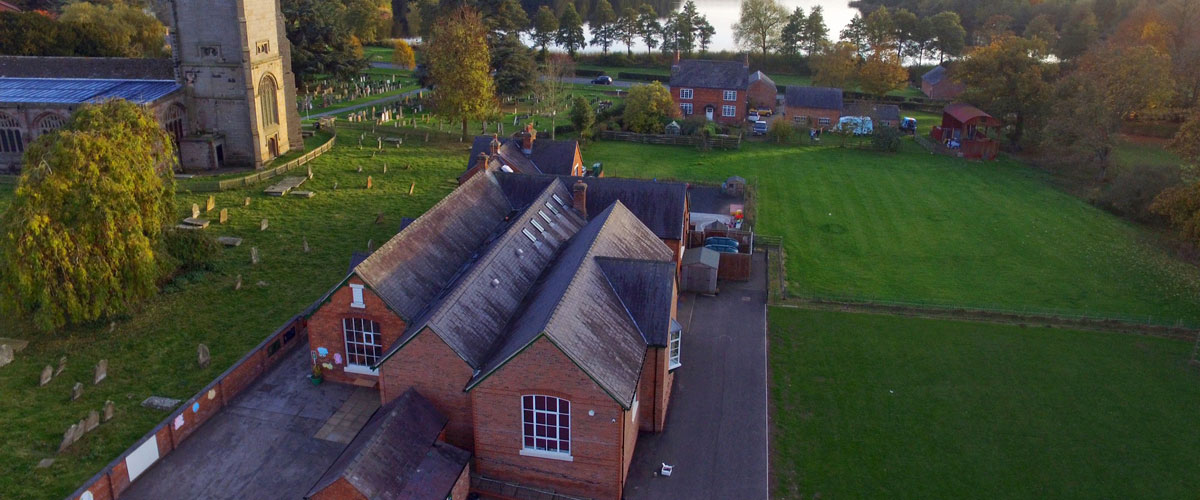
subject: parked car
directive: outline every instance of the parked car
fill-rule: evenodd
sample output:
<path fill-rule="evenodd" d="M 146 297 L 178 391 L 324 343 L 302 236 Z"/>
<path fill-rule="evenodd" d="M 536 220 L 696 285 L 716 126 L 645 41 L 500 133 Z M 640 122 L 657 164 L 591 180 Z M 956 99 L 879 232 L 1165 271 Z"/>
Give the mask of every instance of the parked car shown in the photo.
<path fill-rule="evenodd" d="M 760 115 L 753 111 L 751 111 L 747 117 L 747 121 L 751 123 L 755 123 L 762 119 L 761 118 Z"/>
<path fill-rule="evenodd" d="M 764 117 L 768 117 L 774 115 L 774 109 L 769 107 L 759 107 L 754 110 L 759 116 Z"/>
<path fill-rule="evenodd" d="M 903 132 L 911 135 L 915 135 L 917 126 L 917 119 L 909 117 L 904 117 L 902 120 L 899 128 Z"/>
<path fill-rule="evenodd" d="M 869 117 L 844 116 L 839 119 L 836 129 L 843 131 L 850 131 L 856 136 L 861 136 L 873 134 L 873 120 Z"/>
<path fill-rule="evenodd" d="M 760 120 L 756 121 L 752 127 L 752 135 L 758 136 L 765 135 L 768 131 L 768 125 L 766 121 Z"/>
<path fill-rule="evenodd" d="M 591 81 L 592 84 L 601 85 L 613 85 L 613 80 L 610 76 L 602 75 L 597 77 Z"/>

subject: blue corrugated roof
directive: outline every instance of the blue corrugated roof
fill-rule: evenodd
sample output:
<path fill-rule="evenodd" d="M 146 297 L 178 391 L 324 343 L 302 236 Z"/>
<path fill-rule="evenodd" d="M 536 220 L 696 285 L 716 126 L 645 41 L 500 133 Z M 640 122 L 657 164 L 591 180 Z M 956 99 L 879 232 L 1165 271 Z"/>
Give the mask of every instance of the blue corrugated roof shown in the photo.
<path fill-rule="evenodd" d="M 74 104 L 97 101 L 113 98 L 125 99 L 138 104 L 146 104 L 151 103 L 179 89 L 180 84 L 172 80 L 117 80 L 38 78 L 12 78 L 0 77 L 0 103 L 35 103 Z"/>

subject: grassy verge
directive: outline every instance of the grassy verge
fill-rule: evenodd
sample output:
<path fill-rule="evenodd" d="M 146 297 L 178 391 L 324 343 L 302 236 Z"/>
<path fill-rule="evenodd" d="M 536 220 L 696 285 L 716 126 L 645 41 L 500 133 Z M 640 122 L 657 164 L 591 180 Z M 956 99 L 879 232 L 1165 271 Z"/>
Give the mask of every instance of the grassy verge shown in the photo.
<path fill-rule="evenodd" d="M 346 274 L 351 252 L 365 250 L 369 240 L 377 247 L 397 231 L 402 217 L 416 217 L 455 187 L 467 152 L 466 145 L 405 144 L 402 148 L 388 148 L 371 159 L 372 151 L 354 146 L 359 134 L 352 130 L 339 139 L 339 146 L 312 163 L 316 177 L 302 188 L 317 192 L 316 198 L 270 197 L 261 193 L 261 187 L 215 194 L 217 209 L 230 208 L 230 224 L 207 229 L 211 234 L 244 237 L 242 246 L 223 250 L 212 271 L 181 276 L 129 317 L 117 319 L 111 333 L 107 323 L 42 335 L 10 317 L 0 318 L 0 332 L 32 341 L 13 363 L 0 370 L 0 393 L 5 397 L 0 409 L 0 440 L 8 444 L 0 452 L 0 498 L 61 499 L 133 443 L 167 414 L 139 407 L 140 401 L 153 394 L 185 399 L 205 385 L 286 320 L 317 299 Z M 54 454 L 66 427 L 100 408 L 107 399 L 116 403 L 116 416 L 60 455 Z M 36 387 L 41 368 L 67 355 L 68 370 L 45 387 Z M 203 206 L 208 194 L 190 194 L 181 187 L 177 200 L 179 218 L 187 217 L 192 202 Z M 99 359 L 109 359 L 108 379 L 97 386 L 90 385 L 92 367 Z M 195 363 L 198 343 L 208 344 L 214 363 L 202 371 Z M 83 399 L 69 402 L 70 388 L 77 380 L 85 385 Z M 250 247 L 258 247 L 262 261 L 258 266 L 250 266 Z M 51 468 L 35 469 L 36 462 L 49 456 L 57 459 Z M 0 204 L 7 203 L 10 188 L 0 187 Z M 233 283 L 241 274 L 244 288 L 234 292 Z M 269 219 L 269 230 L 258 231 L 261 219 Z M 366 176 L 373 176 L 374 189 L 365 190 Z M 305 237 L 313 250 L 309 254 L 301 251 Z M 416 182 L 415 195 L 407 195 L 411 182 Z M 251 207 L 243 208 L 243 198 L 251 197 Z M 380 212 L 384 214 L 383 224 L 373 223 Z M 381 173 L 383 162 L 389 163 L 389 173 Z"/>
<path fill-rule="evenodd" d="M 585 162 L 603 161 L 607 175 L 720 182 L 735 174 L 746 178 L 758 188 L 758 231 L 785 237 L 788 289 L 793 294 L 937 304 L 1048 313 L 1088 314 L 1158 322 L 1181 320 L 1200 323 L 1200 271 L 1171 257 L 1152 242 L 1147 232 L 1052 188 L 1040 173 L 1011 160 L 982 163 L 931 155 L 907 140 L 901 153 L 887 154 L 834 147 L 830 137 L 824 146 L 784 146 L 747 142 L 740 151 L 700 152 L 691 148 L 600 141 L 585 146 Z"/>
<path fill-rule="evenodd" d="M 1200 457 L 1200 429 L 1191 424 L 1200 408 L 1200 374 L 1185 362 L 1191 351 L 1189 343 L 1125 335 L 773 308 L 770 313 L 772 392 L 774 407 L 774 468 L 779 498 L 1114 498 L 1129 497 L 1190 498 L 1200 489 L 1200 477 L 1189 472 Z"/>

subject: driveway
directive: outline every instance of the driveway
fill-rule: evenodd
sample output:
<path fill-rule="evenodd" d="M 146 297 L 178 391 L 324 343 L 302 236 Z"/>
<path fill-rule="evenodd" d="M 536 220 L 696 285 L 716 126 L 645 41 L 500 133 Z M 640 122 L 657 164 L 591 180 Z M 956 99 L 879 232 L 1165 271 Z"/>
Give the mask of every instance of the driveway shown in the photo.
<path fill-rule="evenodd" d="M 676 372 L 665 431 L 659 434 L 640 434 L 625 489 L 627 499 L 768 499 L 768 441 L 766 341 L 766 257 L 760 252 L 754 255 L 752 280 L 744 283 L 721 281 L 719 296 L 701 296 L 690 294 L 682 296 L 678 314 L 684 328 L 680 367 Z M 675 466 L 670 478 L 656 475 L 663 462 Z"/>
<path fill-rule="evenodd" d="M 249 499 L 302 498 L 345 447 L 345 443 L 313 437 L 357 390 L 352 386 L 329 383 L 314 388 L 305 377 L 309 371 L 308 346 L 296 347 L 287 357 L 215 415 L 177 448 L 140 476 L 121 496 L 122 500 L 194 499 Z"/>

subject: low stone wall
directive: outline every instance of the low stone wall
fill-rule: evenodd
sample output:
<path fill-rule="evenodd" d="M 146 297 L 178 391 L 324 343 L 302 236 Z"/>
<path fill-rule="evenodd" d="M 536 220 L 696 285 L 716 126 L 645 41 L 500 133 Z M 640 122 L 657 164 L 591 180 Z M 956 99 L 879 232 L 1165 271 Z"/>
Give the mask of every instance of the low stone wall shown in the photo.
<path fill-rule="evenodd" d="M 119 498 L 142 473 L 163 457 L 170 453 L 260 376 L 284 358 L 283 354 L 303 342 L 307 336 L 307 322 L 303 313 L 292 318 L 212 382 L 171 412 L 169 416 L 69 496 L 67 500 L 109 500 Z"/>

